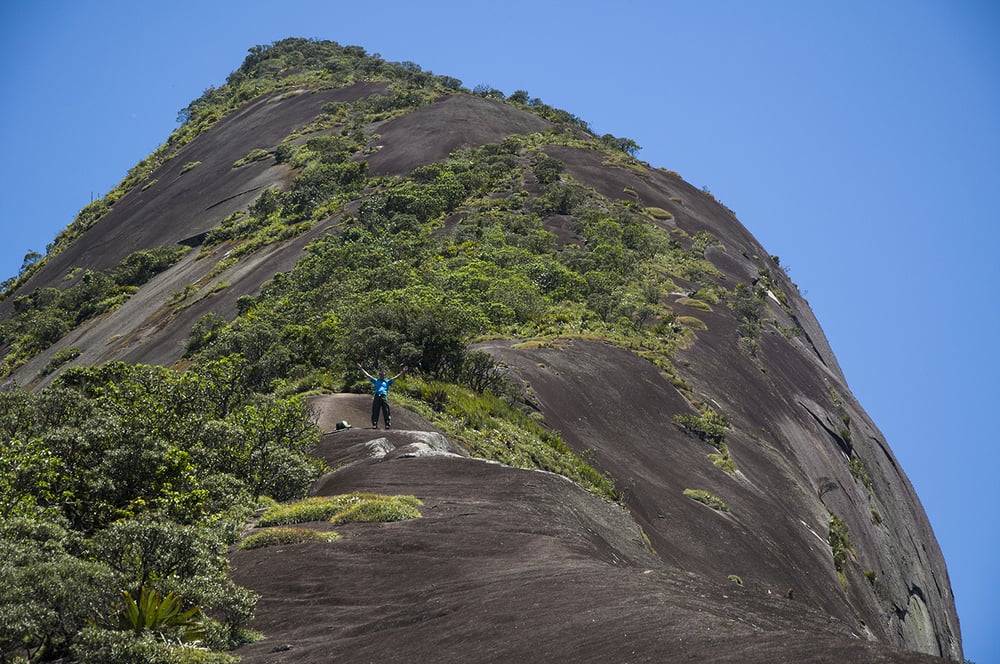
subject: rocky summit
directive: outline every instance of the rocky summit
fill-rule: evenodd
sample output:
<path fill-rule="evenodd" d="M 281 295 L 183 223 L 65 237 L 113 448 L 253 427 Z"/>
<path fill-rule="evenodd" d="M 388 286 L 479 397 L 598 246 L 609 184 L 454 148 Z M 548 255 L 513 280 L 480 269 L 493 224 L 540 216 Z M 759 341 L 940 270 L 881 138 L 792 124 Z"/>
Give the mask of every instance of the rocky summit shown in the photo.
<path fill-rule="evenodd" d="M 3 657 L 81 661 L 406 662 L 924 662 L 962 659 L 960 631 L 947 569 L 921 503 L 884 437 L 853 395 L 816 318 L 782 267 L 722 203 L 676 174 L 641 161 L 632 139 L 592 133 L 586 122 L 521 90 L 465 89 L 460 81 L 330 42 L 291 39 L 253 48 L 241 68 L 182 111 L 183 124 L 112 192 L 84 209 L 41 259 L 6 284 L 0 309 L 7 456 L 33 461 L 5 464 L 2 545 L 11 553 L 0 577 L 0 610 L 21 618 L 0 629 Z M 73 592 L 98 599 L 70 612 L 57 587 L 29 591 L 45 564 L 83 570 Z M 401 375 L 390 387 L 391 427 L 371 428 L 371 384 L 357 366 Z M 174 597 L 189 620 L 131 623 L 122 591 L 152 611 Z M 43 604 L 60 618 L 56 631 L 32 607 Z M 205 542 L 167 555 L 166 542 Z"/>

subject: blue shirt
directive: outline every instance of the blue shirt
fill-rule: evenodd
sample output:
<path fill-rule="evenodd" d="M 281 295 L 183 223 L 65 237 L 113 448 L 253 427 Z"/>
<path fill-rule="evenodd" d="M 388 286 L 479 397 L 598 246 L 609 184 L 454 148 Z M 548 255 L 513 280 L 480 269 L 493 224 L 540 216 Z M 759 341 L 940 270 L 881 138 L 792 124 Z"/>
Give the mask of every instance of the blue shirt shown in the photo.
<path fill-rule="evenodd" d="M 389 386 L 391 385 L 394 379 L 389 379 L 371 378 L 370 380 L 374 387 L 374 394 L 377 396 L 387 396 Z"/>

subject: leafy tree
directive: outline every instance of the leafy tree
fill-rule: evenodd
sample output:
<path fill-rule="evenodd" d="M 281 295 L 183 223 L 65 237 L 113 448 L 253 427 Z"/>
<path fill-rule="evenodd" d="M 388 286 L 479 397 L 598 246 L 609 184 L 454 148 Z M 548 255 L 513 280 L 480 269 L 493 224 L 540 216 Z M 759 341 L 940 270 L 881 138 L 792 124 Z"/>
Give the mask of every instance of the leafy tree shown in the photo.
<path fill-rule="evenodd" d="M 320 464 L 308 462 L 305 454 L 318 442 L 318 430 L 309 420 L 306 406 L 297 399 L 279 399 L 269 396 L 260 396 L 228 416 L 226 422 L 231 428 L 226 432 L 229 444 L 228 455 L 235 475 L 246 482 L 254 498 L 266 494 L 278 500 L 286 500 L 303 494 L 319 474 Z"/>
<path fill-rule="evenodd" d="M 616 137 L 611 134 L 604 134 L 600 139 L 605 146 L 615 150 L 618 150 L 634 157 L 641 148 L 634 140 L 622 137 Z"/>
<path fill-rule="evenodd" d="M 461 382 L 477 392 L 484 392 L 488 391 L 498 394 L 506 387 L 505 380 L 507 367 L 485 351 L 474 351 L 467 355 L 462 367 Z"/>
<path fill-rule="evenodd" d="M 19 271 L 19 276 L 22 275 L 39 262 L 43 257 L 41 253 L 31 251 L 24 256 L 22 264 Z"/>

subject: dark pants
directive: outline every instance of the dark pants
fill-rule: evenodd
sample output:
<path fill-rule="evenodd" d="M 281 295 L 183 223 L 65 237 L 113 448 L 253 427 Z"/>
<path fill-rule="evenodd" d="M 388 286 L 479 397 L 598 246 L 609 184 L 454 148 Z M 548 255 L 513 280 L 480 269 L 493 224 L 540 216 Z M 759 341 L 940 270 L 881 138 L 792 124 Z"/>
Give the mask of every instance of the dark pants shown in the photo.
<path fill-rule="evenodd" d="M 379 416 L 380 412 L 381 412 L 386 428 L 390 428 L 390 423 L 391 417 L 389 404 L 386 396 L 380 395 L 375 395 L 373 400 L 372 409 L 372 424 L 373 428 L 377 428 Z"/>

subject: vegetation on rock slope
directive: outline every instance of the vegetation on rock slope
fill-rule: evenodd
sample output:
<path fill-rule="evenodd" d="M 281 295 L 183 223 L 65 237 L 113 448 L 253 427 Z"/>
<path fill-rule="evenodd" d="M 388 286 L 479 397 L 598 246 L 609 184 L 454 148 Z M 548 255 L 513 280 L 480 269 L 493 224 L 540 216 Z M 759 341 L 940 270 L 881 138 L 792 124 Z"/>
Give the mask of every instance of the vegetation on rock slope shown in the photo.
<path fill-rule="evenodd" d="M 480 457 L 561 473 L 608 499 L 619 495 L 611 479 L 601 475 L 526 412 L 524 394 L 487 355 L 467 350 L 476 339 L 498 336 L 550 343 L 558 337 L 603 338 L 656 362 L 682 389 L 670 366 L 671 353 L 694 335 L 692 321 L 674 314 L 668 296 L 680 290 L 712 304 L 731 296 L 753 314 L 748 289 L 730 294 L 703 253 L 715 240 L 706 234 L 693 238 L 662 223 L 667 217 L 631 201 L 613 201 L 571 179 L 545 147 L 568 144 L 604 152 L 612 162 L 640 169 L 631 140 L 590 134 L 581 120 L 517 91 L 505 102 L 552 120 L 556 129 L 456 153 L 443 162 L 419 167 L 404 177 L 370 177 L 362 157 L 373 148 L 373 123 L 411 111 L 444 92 L 460 90 L 460 82 L 331 43 L 293 39 L 255 49 L 224 86 L 210 89 L 180 113 L 184 124 L 105 198 L 86 207 L 48 250 L 53 254 L 78 238 L 120 199 L 183 146 L 240 105 L 263 94 L 371 80 L 388 81 L 390 94 L 330 105 L 309 125 L 291 135 L 272 153 L 247 156 L 290 163 L 297 176 L 288 191 L 270 189 L 208 236 L 206 243 L 233 242 L 230 262 L 332 217 L 337 230 L 316 240 L 292 271 L 276 275 L 257 297 L 242 297 L 234 322 L 208 315 L 191 331 L 184 371 L 122 364 L 66 370 L 51 387 L 35 394 L 17 388 L 0 393 L 0 496 L 0 542 L 6 563 L 0 572 L 0 654 L 36 662 L 75 653 L 83 661 L 187 661 L 194 656 L 182 624 L 122 630 L 123 596 L 167 599 L 198 620 L 201 645 L 219 652 L 244 641 L 255 598 L 226 579 L 224 555 L 259 498 L 298 499 L 322 469 L 307 454 L 318 435 L 299 396 L 310 391 L 362 388 L 355 364 L 416 369 L 398 388 L 406 402 Z M 110 274 L 92 274 L 72 288 L 17 295 L 17 313 L 0 328 L 5 374 L 76 325 L 111 310 L 146 280 L 181 255 L 174 250 L 153 250 L 128 259 Z M 555 216 L 568 219 L 581 242 L 561 246 L 546 223 Z M 43 258 L 6 286 L 8 298 L 43 263 Z M 504 100 L 501 92 L 483 88 L 475 94 Z"/>

